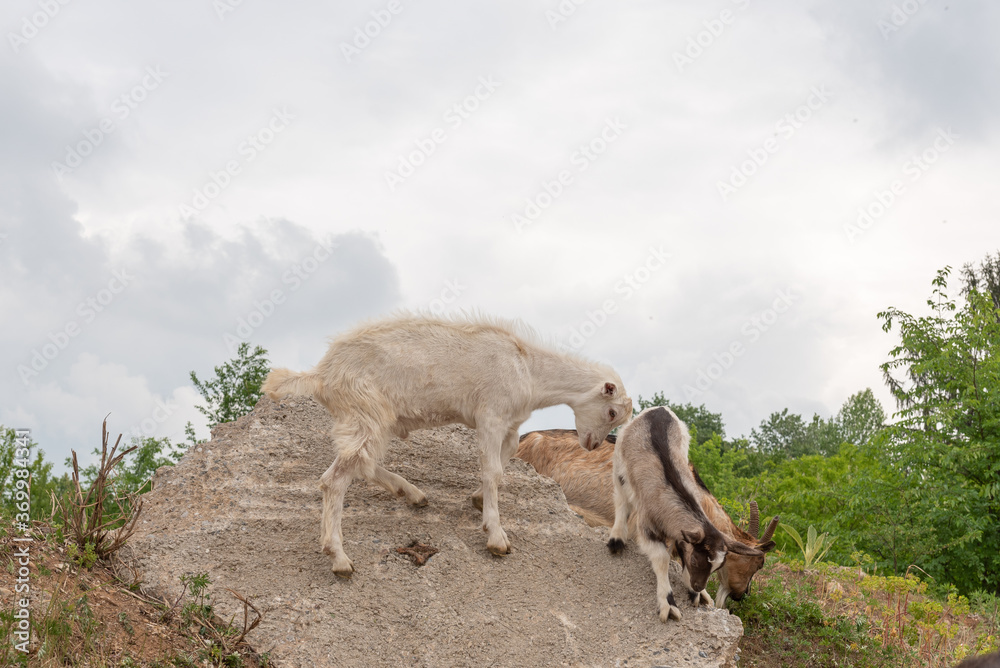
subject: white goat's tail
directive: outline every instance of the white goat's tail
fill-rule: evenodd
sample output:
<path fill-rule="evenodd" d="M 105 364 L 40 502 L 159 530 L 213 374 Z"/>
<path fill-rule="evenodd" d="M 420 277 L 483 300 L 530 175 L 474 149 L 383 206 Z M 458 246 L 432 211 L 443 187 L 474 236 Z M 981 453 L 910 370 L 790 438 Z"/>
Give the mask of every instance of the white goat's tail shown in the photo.
<path fill-rule="evenodd" d="M 322 387 L 322 383 L 318 377 L 308 372 L 294 372 L 288 369 L 280 368 L 271 370 L 262 387 L 262 391 L 270 398 L 276 401 L 287 396 L 312 396 Z"/>

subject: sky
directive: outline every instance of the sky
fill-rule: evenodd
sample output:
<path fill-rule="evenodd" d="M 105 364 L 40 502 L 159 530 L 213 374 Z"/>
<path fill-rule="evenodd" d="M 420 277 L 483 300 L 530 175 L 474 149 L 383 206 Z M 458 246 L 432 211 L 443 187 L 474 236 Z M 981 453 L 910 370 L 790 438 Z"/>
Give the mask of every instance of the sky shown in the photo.
<path fill-rule="evenodd" d="M 613 365 L 633 398 L 658 393 L 722 413 L 728 437 L 747 433 L 775 410 L 832 416 L 850 395 L 870 386 L 891 414 L 893 406 L 878 369 L 898 338 L 882 330 L 876 313 L 891 306 L 922 314 L 937 270 L 977 262 L 1000 247 L 997 202 L 1000 45 L 995 38 L 1000 6 L 989 2 L 815 0 L 796 3 L 721 0 L 705 3 L 575 0 L 500 3 L 379 0 L 353 3 L 184 0 L 168 3 L 53 0 L 6 0 L 0 14 L 0 240 L 0 425 L 26 429 L 59 469 L 72 448 L 87 462 L 107 415 L 110 432 L 182 440 L 186 421 L 209 436 L 189 372 L 209 378 L 243 340 L 267 348 L 272 364 L 305 371 L 321 358 L 330 335 L 403 308 L 435 314 L 482 313 L 523 320 L 552 345 Z M 572 426 L 570 409 L 538 410 L 521 430 Z"/>

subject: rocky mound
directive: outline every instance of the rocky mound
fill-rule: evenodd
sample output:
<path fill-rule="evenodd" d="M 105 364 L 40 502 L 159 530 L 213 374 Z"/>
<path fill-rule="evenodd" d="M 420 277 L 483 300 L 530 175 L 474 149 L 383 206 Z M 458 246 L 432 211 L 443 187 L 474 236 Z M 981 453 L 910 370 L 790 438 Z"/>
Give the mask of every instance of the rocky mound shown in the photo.
<path fill-rule="evenodd" d="M 499 559 L 486 550 L 480 515 L 468 498 L 478 485 L 479 464 L 474 432 L 459 426 L 416 432 L 406 441 L 393 440 L 385 465 L 425 491 L 430 505 L 416 510 L 375 485 L 356 480 L 346 496 L 343 543 L 357 571 L 350 581 L 336 578 L 319 546 L 321 495 L 317 481 L 335 456 L 328 436 L 333 418 L 310 398 L 276 404 L 265 397 L 249 415 L 214 429 L 212 440 L 188 452 L 176 466 L 160 468 L 147 497 L 140 529 L 130 543 L 148 589 L 173 600 L 181 592 L 181 574 L 209 572 L 214 604 L 227 617 L 243 610 L 224 588 L 248 595 L 267 614 L 250 638 L 259 651 L 270 651 L 279 666 L 521 666 L 544 665 L 599 666 L 722 666 L 731 664 L 742 629 L 741 621 L 724 610 L 693 609 L 681 603 L 684 620 L 662 624 L 655 615 L 655 578 L 647 560 L 634 548 L 615 558 L 606 549 L 607 530 L 591 528 L 569 509 L 559 486 L 516 458 L 508 464 L 500 494 L 501 519 L 513 545 L 513 554 Z M 422 566 L 395 550 L 416 541 L 439 550 Z"/>

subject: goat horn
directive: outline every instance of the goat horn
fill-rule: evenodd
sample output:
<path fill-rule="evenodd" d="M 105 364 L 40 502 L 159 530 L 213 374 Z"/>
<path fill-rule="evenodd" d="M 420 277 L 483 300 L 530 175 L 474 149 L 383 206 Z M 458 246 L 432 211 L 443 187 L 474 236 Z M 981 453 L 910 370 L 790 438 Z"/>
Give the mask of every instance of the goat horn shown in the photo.
<path fill-rule="evenodd" d="M 764 535 L 758 540 L 761 542 L 766 542 L 770 540 L 773 536 L 775 530 L 779 522 L 780 517 L 776 515 L 772 519 L 765 530 Z"/>
<path fill-rule="evenodd" d="M 751 501 L 749 504 L 750 517 L 749 522 L 749 533 L 756 539 L 759 535 L 759 511 L 756 501 Z"/>

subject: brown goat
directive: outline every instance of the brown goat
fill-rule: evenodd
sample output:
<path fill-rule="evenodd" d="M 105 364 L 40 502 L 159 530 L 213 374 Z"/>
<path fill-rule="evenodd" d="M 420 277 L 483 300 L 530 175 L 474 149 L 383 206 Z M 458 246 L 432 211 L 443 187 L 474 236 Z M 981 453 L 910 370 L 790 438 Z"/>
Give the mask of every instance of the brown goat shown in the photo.
<path fill-rule="evenodd" d="M 591 452 L 580 448 L 577 434 L 574 430 L 554 429 L 527 433 L 521 436 L 516 456 L 532 465 L 538 473 L 554 479 L 562 488 L 571 509 L 580 515 L 592 526 L 612 526 L 614 521 L 614 508 L 612 470 L 616 438 L 613 434 Z M 771 538 L 778 522 L 778 517 L 773 518 L 762 537 L 756 538 L 759 526 L 756 502 L 751 502 L 750 532 L 743 531 L 731 519 L 700 478 L 692 465 L 692 471 L 701 492 L 698 499 L 707 517 L 726 536 L 766 553 L 775 547 Z M 765 562 L 763 556 L 748 556 L 730 552 L 723 567 L 718 571 L 720 584 L 715 600 L 716 606 L 722 607 L 727 597 L 739 600 L 750 591 L 752 578 Z"/>

